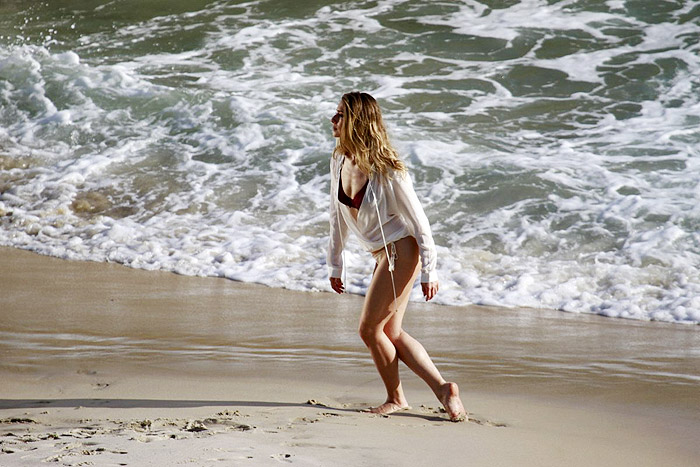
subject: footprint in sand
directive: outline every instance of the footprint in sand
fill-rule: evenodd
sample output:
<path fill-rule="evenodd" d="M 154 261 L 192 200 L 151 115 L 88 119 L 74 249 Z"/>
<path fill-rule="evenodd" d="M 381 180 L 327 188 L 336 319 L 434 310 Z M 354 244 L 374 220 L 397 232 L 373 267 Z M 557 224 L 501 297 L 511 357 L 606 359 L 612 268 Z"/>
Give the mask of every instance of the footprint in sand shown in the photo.
<path fill-rule="evenodd" d="M 271 456 L 270 457 L 279 461 L 289 463 L 293 463 L 292 459 L 293 455 L 288 453 L 283 453 L 285 454 L 279 454 Z"/>

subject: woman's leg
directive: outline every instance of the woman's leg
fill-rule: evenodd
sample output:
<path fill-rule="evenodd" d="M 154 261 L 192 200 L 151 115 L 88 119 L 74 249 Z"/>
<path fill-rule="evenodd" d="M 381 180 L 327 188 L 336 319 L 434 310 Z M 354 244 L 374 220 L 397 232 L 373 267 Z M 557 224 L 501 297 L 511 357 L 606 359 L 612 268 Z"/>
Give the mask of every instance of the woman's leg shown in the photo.
<path fill-rule="evenodd" d="M 378 413 L 389 413 L 408 407 L 402 388 L 399 376 L 397 348 L 385 332 L 386 325 L 398 315 L 403 316 L 408 302 L 412 286 L 419 270 L 417 248 L 414 240 L 410 237 L 396 242 L 397 258 L 395 264 L 394 277 L 398 306 L 395 306 L 391 275 L 388 269 L 388 261 L 385 255 L 376 267 L 365 299 L 359 327 L 359 334 L 369 349 L 378 371 L 384 383 L 387 393 L 386 403 L 369 410 Z"/>
<path fill-rule="evenodd" d="M 388 396 L 387 401 L 383 406 L 378 407 L 378 412 L 407 406 L 398 375 L 398 362 L 396 357 L 400 358 L 408 367 L 428 384 L 445 408 L 452 421 L 464 419 L 465 413 L 459 394 L 457 385 L 444 380 L 422 345 L 402 329 L 402 321 L 409 299 L 412 286 L 419 272 L 418 248 L 414 238 L 408 237 L 395 243 L 398 257 L 394 277 L 396 283 L 398 308 L 393 305 L 393 290 L 389 290 L 389 309 L 385 314 L 387 318 L 378 321 L 384 323 L 381 334 L 394 346 L 391 350 L 386 342 L 382 347 L 385 352 L 377 352 L 391 359 L 391 364 L 383 366 L 387 379 L 382 373 L 379 363 L 377 366 L 387 387 Z M 360 330 L 366 343 L 362 330 L 365 317 L 372 312 L 368 308 L 369 302 L 366 298 Z M 376 293 L 385 289 L 383 282 L 377 282 Z M 380 264 L 377 270 L 388 272 L 386 264 Z M 368 343 L 374 359 L 376 354 Z M 376 331 L 372 329 L 371 335 L 377 335 Z M 410 277 L 409 281 L 404 282 L 404 277 Z M 367 298 L 371 296 L 368 290 Z M 370 289 L 375 281 L 374 277 Z M 373 319 L 370 323 L 377 323 Z"/>
<path fill-rule="evenodd" d="M 467 416 L 459 395 L 459 389 L 456 383 L 445 381 L 430 358 L 427 352 L 421 344 L 402 329 L 398 335 L 389 334 L 391 339 L 394 344 L 400 359 L 415 373 L 424 380 L 433 391 L 437 398 L 441 402 L 452 421 L 461 421 Z"/>

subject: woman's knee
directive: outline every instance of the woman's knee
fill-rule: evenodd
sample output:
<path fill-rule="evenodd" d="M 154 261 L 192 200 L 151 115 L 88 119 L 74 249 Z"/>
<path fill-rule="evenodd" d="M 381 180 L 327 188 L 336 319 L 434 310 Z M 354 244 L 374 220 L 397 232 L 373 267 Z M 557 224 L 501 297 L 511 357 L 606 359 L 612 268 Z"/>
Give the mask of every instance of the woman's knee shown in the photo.
<path fill-rule="evenodd" d="M 379 324 L 374 324 L 365 322 L 361 322 L 358 328 L 358 333 L 365 344 L 369 345 L 375 342 L 384 335 L 387 338 L 393 343 L 400 340 L 403 332 L 401 328 L 397 329 L 393 326 L 381 323 Z"/>
<path fill-rule="evenodd" d="M 402 328 L 396 329 L 395 328 L 390 326 L 386 326 L 383 330 L 384 333 L 390 341 L 394 344 L 396 344 L 398 340 L 399 342 L 400 340 L 403 332 Z"/>
<path fill-rule="evenodd" d="M 368 345 L 376 341 L 382 331 L 380 326 L 375 325 L 367 322 L 361 321 L 358 328 L 358 333 L 363 342 Z"/>
<path fill-rule="evenodd" d="M 394 333 L 386 323 L 385 321 L 377 323 L 367 320 L 361 320 L 358 329 L 358 333 L 365 344 L 369 345 L 383 338 L 389 338 L 390 342 L 394 338 L 398 338 L 399 333 Z"/>

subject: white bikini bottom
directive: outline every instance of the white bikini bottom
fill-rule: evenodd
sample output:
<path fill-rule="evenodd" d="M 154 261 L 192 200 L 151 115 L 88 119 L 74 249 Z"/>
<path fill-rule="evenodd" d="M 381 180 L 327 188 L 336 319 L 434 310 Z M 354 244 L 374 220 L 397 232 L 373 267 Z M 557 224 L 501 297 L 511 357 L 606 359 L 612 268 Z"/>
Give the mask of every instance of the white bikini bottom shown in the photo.
<path fill-rule="evenodd" d="M 392 242 L 388 244 L 387 243 L 386 248 L 381 248 L 371 253 L 377 264 L 378 265 L 386 255 L 386 251 L 389 250 L 389 257 L 388 261 L 389 265 L 389 271 L 394 271 L 395 262 L 398 256 L 396 250 L 395 244 L 396 243 Z"/>

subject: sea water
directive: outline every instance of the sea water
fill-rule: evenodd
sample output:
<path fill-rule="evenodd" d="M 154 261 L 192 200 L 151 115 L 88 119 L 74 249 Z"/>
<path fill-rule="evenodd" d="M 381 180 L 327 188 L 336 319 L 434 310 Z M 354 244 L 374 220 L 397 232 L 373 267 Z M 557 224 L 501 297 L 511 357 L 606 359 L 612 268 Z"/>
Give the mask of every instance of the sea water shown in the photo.
<path fill-rule="evenodd" d="M 325 254 L 328 238 L 329 158 L 334 146 L 329 120 L 343 92 L 367 91 L 379 99 L 393 142 L 407 163 L 430 222 L 437 246 L 440 287 L 435 303 L 518 306 L 683 323 L 700 323 L 700 2 L 635 0 L 541 0 L 219 1 L 1 1 L 0 5 L 0 244 L 70 259 L 118 262 L 136 268 L 218 277 L 298 290 L 329 291 Z M 372 271 L 372 258 L 351 240 L 347 255 L 349 292 L 364 294 Z"/>

